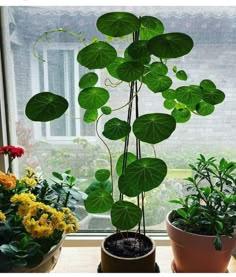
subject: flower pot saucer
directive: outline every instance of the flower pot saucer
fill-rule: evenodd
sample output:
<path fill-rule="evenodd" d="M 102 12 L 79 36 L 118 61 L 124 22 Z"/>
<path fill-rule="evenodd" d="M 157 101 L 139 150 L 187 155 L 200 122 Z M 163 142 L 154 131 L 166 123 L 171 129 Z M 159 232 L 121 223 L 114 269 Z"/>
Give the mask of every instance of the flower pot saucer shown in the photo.
<path fill-rule="evenodd" d="M 173 273 L 181 273 L 177 271 L 176 266 L 174 260 L 173 260 L 171 264 L 171 269 Z M 229 272 L 227 269 L 225 273 L 229 273 Z"/>
<path fill-rule="evenodd" d="M 157 263 L 155 263 L 155 272 L 153 273 L 160 273 L 160 269 Z M 98 266 L 97 271 L 97 273 L 103 273 L 101 269 L 101 262 Z"/>

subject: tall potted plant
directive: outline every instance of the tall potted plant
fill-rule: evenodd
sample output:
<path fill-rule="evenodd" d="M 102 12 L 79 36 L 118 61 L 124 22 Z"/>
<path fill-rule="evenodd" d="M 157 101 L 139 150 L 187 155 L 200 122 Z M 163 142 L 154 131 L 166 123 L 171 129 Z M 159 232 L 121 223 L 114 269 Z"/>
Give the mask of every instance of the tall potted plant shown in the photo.
<path fill-rule="evenodd" d="M 207 159 L 201 154 L 196 163 L 189 165 L 193 171 L 193 176 L 187 179 L 186 191 L 189 192 L 182 198 L 177 199 L 170 201 L 181 206 L 177 209 L 169 213 L 167 217 L 167 231 L 170 238 L 174 257 L 172 264 L 172 268 L 174 272 L 199 272 L 222 273 L 226 272 L 233 248 L 236 246 L 236 234 L 235 230 L 236 226 L 236 163 L 227 161 L 222 158 L 218 163 L 214 157 Z"/>
<path fill-rule="evenodd" d="M 101 267 L 101 272 L 155 272 L 155 247 L 152 241 L 146 236 L 145 221 L 145 194 L 161 184 L 167 173 L 167 167 L 164 161 L 155 156 L 149 157 L 142 157 L 141 142 L 154 145 L 168 139 L 174 131 L 177 123 L 183 123 L 189 120 L 192 114 L 204 116 L 211 114 L 214 110 L 214 106 L 222 102 L 225 97 L 224 93 L 218 89 L 214 83 L 207 79 L 203 80 L 198 84 L 185 85 L 177 88 L 172 88 L 172 78 L 166 74 L 173 69 L 168 68 L 167 61 L 181 57 L 189 53 L 193 47 L 193 40 L 186 34 L 177 32 L 173 33 L 164 33 L 164 24 L 158 19 L 151 16 L 138 17 L 133 14 L 125 12 L 111 12 L 100 16 L 97 21 L 97 29 L 109 38 L 104 41 L 96 41 L 82 48 L 78 53 L 77 60 L 80 65 L 85 67 L 91 71 L 81 77 L 79 84 L 80 90 L 78 100 L 79 106 L 85 110 L 84 122 L 95 122 L 97 135 L 108 150 L 111 165 L 110 169 L 101 169 L 95 172 L 96 181 L 92 183 L 87 190 L 88 196 L 85 202 L 85 207 L 89 213 L 102 213 L 110 211 L 112 223 L 117 231 L 103 242 L 102 248 Z M 34 121 L 48 121 L 56 119 L 66 112 L 68 105 L 67 100 L 53 92 L 42 92 L 30 98 L 25 111 L 28 118 Z M 106 84 L 96 87 L 99 77 L 93 70 L 107 70 L 110 77 L 127 84 L 127 102 L 119 108 L 113 108 L 107 104 L 110 96 Z M 139 106 L 145 104 L 138 102 L 141 91 L 143 87 L 156 99 L 161 96 L 165 99 L 164 106 L 171 110 L 171 114 L 158 112 L 139 115 Z M 113 141 L 124 139 L 124 150 L 117 163 L 118 187 L 113 182 L 113 173 L 111 152 L 106 142 L 106 138 Z M 111 38 L 123 37 L 128 35 L 132 40 L 125 48 L 122 53 L 118 53 Z M 187 80 L 187 73 L 174 67 L 175 77 L 183 81 Z M 112 118 L 106 121 L 102 135 L 98 129 L 98 124 L 103 117 L 114 114 Z M 122 120 L 116 117 L 114 113 L 122 108 L 127 112 L 127 121 Z M 130 153 L 129 148 L 131 133 L 136 140 L 136 153 Z M 125 263 L 117 266 L 117 261 Z M 135 115 L 132 120 L 132 110 Z M 118 198 L 115 196 L 118 189 Z M 143 268 L 146 262 L 147 267 Z"/>

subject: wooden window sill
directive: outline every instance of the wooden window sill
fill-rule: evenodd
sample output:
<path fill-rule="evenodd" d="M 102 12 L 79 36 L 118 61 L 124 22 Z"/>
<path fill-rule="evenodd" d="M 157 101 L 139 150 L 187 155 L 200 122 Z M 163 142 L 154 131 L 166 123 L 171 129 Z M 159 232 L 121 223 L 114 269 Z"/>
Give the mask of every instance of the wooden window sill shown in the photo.
<path fill-rule="evenodd" d="M 55 273 L 97 273 L 97 267 L 100 262 L 100 247 L 63 247 L 62 250 L 61 255 L 58 262 L 56 266 L 52 272 Z M 162 273 L 171 273 L 171 262 L 173 258 L 171 248 L 168 246 L 158 246 L 156 252 L 156 260 L 159 266 Z M 228 269 L 230 273 L 236 272 L 236 261 L 232 256 Z"/>

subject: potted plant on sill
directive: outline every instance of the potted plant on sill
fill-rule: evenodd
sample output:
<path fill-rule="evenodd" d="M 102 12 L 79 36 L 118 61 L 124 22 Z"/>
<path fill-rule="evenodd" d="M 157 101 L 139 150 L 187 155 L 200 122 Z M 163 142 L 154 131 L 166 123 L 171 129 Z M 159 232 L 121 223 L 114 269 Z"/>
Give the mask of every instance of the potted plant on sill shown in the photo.
<path fill-rule="evenodd" d="M 196 164 L 190 164 L 194 176 L 187 178 L 188 183 L 186 188 L 188 192 L 186 197 L 170 201 L 181 205 L 178 209 L 169 213 L 167 217 L 167 231 L 170 238 L 174 257 L 172 264 L 172 268 L 174 272 L 197 272 L 220 273 L 226 272 L 229 261 L 231 257 L 231 253 L 236 244 L 236 163 L 227 161 L 222 158 L 218 163 L 214 157 L 207 159 L 201 154 Z"/>
<path fill-rule="evenodd" d="M 102 247 L 101 272 L 155 272 L 155 244 L 146 236 L 145 221 L 145 194 L 161 184 L 167 173 L 166 163 L 154 155 L 150 157 L 142 157 L 141 142 L 154 145 L 168 138 L 174 131 L 177 123 L 183 123 L 189 120 L 192 114 L 205 116 L 211 114 L 214 110 L 214 106 L 222 102 L 225 96 L 223 92 L 217 89 L 215 84 L 207 79 L 197 84 L 184 85 L 177 88 L 171 88 L 172 80 L 167 74 L 169 69 L 167 63 L 168 59 L 176 59 L 189 53 L 193 46 L 193 41 L 188 35 L 181 33 L 164 33 L 164 24 L 158 19 L 151 16 L 138 17 L 130 13 L 124 12 L 112 12 L 100 16 L 97 21 L 97 27 L 100 32 L 108 36 L 105 41 L 97 40 L 81 49 L 78 54 L 77 59 L 78 63 L 91 71 L 82 76 L 79 83 L 80 91 L 78 98 L 79 106 L 85 110 L 84 121 L 88 123 L 95 122 L 97 135 L 108 150 L 110 162 L 110 170 L 106 169 L 97 170 L 95 174 L 96 181 L 92 183 L 86 191 L 89 195 L 85 201 L 85 207 L 89 213 L 102 213 L 110 211 L 112 223 L 117 230 L 114 234 L 104 240 Z M 41 92 L 30 99 L 26 106 L 26 115 L 30 120 L 45 122 L 59 118 L 68 108 L 68 101 L 54 92 Z M 98 69 L 107 70 L 109 77 L 127 83 L 127 102 L 119 108 L 113 108 L 107 104 L 110 95 L 106 83 L 101 87 L 96 86 L 99 76 L 93 71 Z M 158 112 L 140 115 L 139 108 L 143 104 L 138 101 L 142 87 L 146 87 L 147 93 L 158 101 L 162 96 L 165 100 L 164 106 L 171 111 L 171 115 Z M 118 173 L 118 200 L 113 179 L 113 172 L 111 152 L 107 144 L 106 139 L 114 141 L 124 139 L 124 150 L 117 163 Z M 122 54 L 118 55 L 111 38 L 123 37 L 128 35 L 132 40 L 125 48 Z M 174 66 L 173 71 L 176 77 L 184 82 L 188 79 L 185 71 L 179 70 Z M 127 110 L 127 121 L 121 120 L 115 116 L 115 112 L 123 108 Z M 98 123 L 108 115 L 114 116 L 106 122 L 101 135 L 98 129 Z M 129 152 L 130 137 L 132 132 L 136 142 L 136 153 Z M 130 119 L 133 111 L 135 115 L 134 120 Z M 61 27 L 58 31 L 65 32 Z M 43 35 L 48 36 L 49 31 Z M 122 265 L 116 263 L 122 261 Z M 143 267 L 146 262 L 147 268 Z"/>

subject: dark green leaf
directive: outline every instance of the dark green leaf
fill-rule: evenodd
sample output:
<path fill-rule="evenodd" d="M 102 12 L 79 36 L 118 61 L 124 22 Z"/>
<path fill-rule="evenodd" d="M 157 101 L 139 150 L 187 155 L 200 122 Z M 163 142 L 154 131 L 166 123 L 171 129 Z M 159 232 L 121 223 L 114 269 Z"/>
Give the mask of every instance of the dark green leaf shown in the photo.
<path fill-rule="evenodd" d="M 87 198 L 84 202 L 85 207 L 87 212 L 92 213 L 103 213 L 109 211 L 111 208 L 113 203 L 113 199 L 110 193 L 109 194 L 106 190 L 100 189 L 98 189 L 93 192 L 90 193 Z"/>
<path fill-rule="evenodd" d="M 79 87 L 82 89 L 94 86 L 94 84 L 95 86 L 98 80 L 98 76 L 97 74 L 93 72 L 89 72 L 89 73 L 84 74 L 81 78 L 79 82 Z"/>
<path fill-rule="evenodd" d="M 130 197 L 138 196 L 142 192 L 149 191 L 157 187 L 161 184 L 167 173 L 167 166 L 162 160 L 154 158 L 143 158 L 138 160 L 137 160 L 128 165 L 126 169 L 125 175 L 121 175 L 118 182 L 119 190 L 124 194 Z"/>
<path fill-rule="evenodd" d="M 160 62 L 154 62 L 150 65 L 150 69 L 152 73 L 156 73 L 156 74 L 164 76 L 165 75 L 168 73 L 168 67 L 164 64 Z"/>
<path fill-rule="evenodd" d="M 98 113 L 97 109 L 93 109 L 89 110 L 86 110 L 84 114 L 83 120 L 87 123 L 92 123 L 96 121 L 98 117 Z"/>
<path fill-rule="evenodd" d="M 179 208 L 181 209 L 177 209 L 176 212 L 182 217 L 186 219 L 188 218 L 188 215 L 183 209 Z"/>
<path fill-rule="evenodd" d="M 124 158 L 124 154 L 122 154 L 118 159 L 117 161 L 116 168 L 117 175 L 120 176 L 122 175 L 123 163 Z M 136 155 L 132 154 L 134 153 L 128 152 L 127 153 L 127 158 L 126 167 L 131 163 L 137 159 Z"/>
<path fill-rule="evenodd" d="M 83 48 L 78 54 L 77 59 L 78 63 L 90 69 L 101 69 L 106 67 L 112 63 L 115 59 L 117 55 L 116 50 L 112 46 L 105 42 L 100 41 L 100 42 L 93 43 Z"/>
<path fill-rule="evenodd" d="M 172 89 L 168 89 L 164 91 L 163 90 L 162 95 L 163 97 L 168 100 L 172 100 L 176 98 L 176 91 Z"/>
<path fill-rule="evenodd" d="M 117 71 L 117 73 L 119 77 L 122 81 L 130 82 L 131 81 L 137 80 L 142 75 L 144 71 L 144 67 L 143 64 L 137 61 L 127 61 L 129 62 L 125 62 L 118 66 Z"/>
<path fill-rule="evenodd" d="M 97 109 L 101 107 L 108 101 L 109 97 L 109 93 L 106 89 L 98 87 L 89 87 L 91 88 L 87 88 L 81 91 L 78 98 L 79 104 L 82 108 L 86 109 L 91 110 Z"/>
<path fill-rule="evenodd" d="M 124 60 L 126 59 L 119 57 L 117 57 L 108 67 L 107 65 L 107 69 L 110 75 L 115 78 L 120 80 L 120 78 L 117 72 L 117 68 L 126 61 Z"/>
<path fill-rule="evenodd" d="M 221 250 L 222 248 L 222 243 L 221 239 L 219 235 L 217 235 L 214 242 L 215 248 L 217 250 Z"/>
<path fill-rule="evenodd" d="M 55 94 L 50 92 L 42 92 L 40 93 L 35 95 L 30 99 L 26 105 L 25 112 L 26 115 L 30 120 L 35 121 L 39 121 L 44 122 L 51 121 L 58 118 L 63 115 L 66 111 L 69 105 L 66 99 L 61 96 Z"/>
<path fill-rule="evenodd" d="M 113 118 L 111 119 L 105 123 L 104 128 L 103 135 L 107 138 L 111 140 L 117 140 L 122 138 L 126 136 L 130 133 L 131 129 L 130 125 L 125 121 L 123 121 L 117 118 Z"/>
<path fill-rule="evenodd" d="M 101 170 L 97 170 L 95 173 L 95 177 L 98 181 L 103 182 L 104 182 L 109 179 L 110 175 L 110 170 L 106 169 L 99 169 Z"/>
<path fill-rule="evenodd" d="M 206 91 L 211 91 L 213 88 L 213 90 L 217 88 L 216 87 L 214 83 L 210 80 L 209 80 L 205 79 L 207 80 L 202 80 L 200 84 L 200 87 L 204 89 Z"/>
<path fill-rule="evenodd" d="M 152 38 L 148 43 L 149 51 L 156 56 L 162 58 L 175 58 L 183 56 L 189 53 L 193 47 L 193 40 L 188 35 L 181 33 L 168 33 L 166 34 L 159 35 L 157 36 Z"/>
<path fill-rule="evenodd" d="M 134 59 L 137 60 L 139 60 L 141 63 L 146 64 L 150 62 L 150 57 L 151 55 L 148 49 L 147 45 L 147 41 L 143 40 L 138 40 L 140 41 L 136 41 L 132 43 L 131 43 L 127 49 L 128 55 Z"/>
<path fill-rule="evenodd" d="M 158 75 L 155 73 L 151 72 L 144 76 L 143 81 L 148 87 L 151 90 L 155 93 L 164 91 L 168 89 L 172 84 L 172 80 L 167 76 Z"/>
<path fill-rule="evenodd" d="M 183 70 L 181 70 L 176 73 L 176 77 L 180 80 L 186 81 L 188 77 L 187 76 L 186 72 Z"/>
<path fill-rule="evenodd" d="M 164 26 L 162 22 L 158 19 L 154 17 L 150 16 L 145 16 L 141 17 L 140 38 L 142 40 L 148 40 L 155 36 L 162 34 L 163 34 L 164 30 Z"/>
<path fill-rule="evenodd" d="M 165 100 L 164 103 L 164 107 L 167 109 L 173 109 L 175 107 L 176 103 L 176 101 L 174 100 Z"/>
<path fill-rule="evenodd" d="M 203 100 L 208 103 L 214 105 L 218 104 L 224 101 L 225 97 L 225 95 L 221 90 L 215 89 L 210 89 L 208 90 L 203 92 Z"/>
<path fill-rule="evenodd" d="M 102 108 L 101 106 L 101 110 L 103 114 L 108 115 L 112 113 L 112 111 L 111 107 L 107 106 L 103 106 Z"/>
<path fill-rule="evenodd" d="M 193 85 L 189 85 L 191 86 L 183 86 L 176 89 L 176 98 L 178 101 L 187 105 L 195 105 L 198 103 L 199 103 L 202 98 L 202 91 L 201 91 L 200 87 Z"/>
<path fill-rule="evenodd" d="M 100 32 L 106 35 L 114 37 L 119 37 L 130 34 L 139 29 L 140 25 L 140 22 L 138 18 L 134 15 L 130 13 L 126 12 L 110 12 L 112 13 L 107 13 L 99 17 L 97 21 L 97 27 Z"/>
<path fill-rule="evenodd" d="M 114 203 L 111 210 L 111 214 L 112 224 L 117 228 L 121 230 L 128 230 L 133 228 L 140 222 L 142 214 L 142 212 L 140 208 L 134 204 L 130 202 L 126 201 L 121 201 L 121 200 Z"/>
<path fill-rule="evenodd" d="M 175 119 L 177 123 L 184 123 L 188 121 L 191 117 L 191 113 L 187 108 L 183 108 L 177 109 L 175 108 L 172 112 L 171 114 Z"/>
<path fill-rule="evenodd" d="M 29 256 L 29 258 L 27 260 L 27 266 L 30 268 L 32 268 L 40 264 L 44 258 L 44 253 L 39 250 L 40 251 L 38 251 L 33 255 Z"/>
<path fill-rule="evenodd" d="M 203 101 L 202 101 L 196 105 L 196 110 L 198 113 L 199 114 L 203 116 L 206 116 L 214 112 L 215 107 L 214 106 Z"/>
<path fill-rule="evenodd" d="M 176 123 L 175 119 L 171 116 L 167 114 L 157 113 L 152 113 L 154 114 L 149 114 L 143 115 L 137 118 L 134 122 L 133 127 L 133 131 L 136 137 L 142 141 L 145 142 L 152 144 L 158 143 L 168 138 L 176 128 Z"/>
<path fill-rule="evenodd" d="M 52 175 L 56 178 L 62 181 L 63 181 L 63 178 L 61 174 L 57 172 L 52 172 Z"/>
<path fill-rule="evenodd" d="M 88 195 L 93 192 L 97 190 L 98 189 L 108 191 L 106 192 L 111 193 L 112 191 L 112 185 L 110 181 L 101 182 L 95 181 L 93 182 L 86 188 L 85 193 Z"/>

